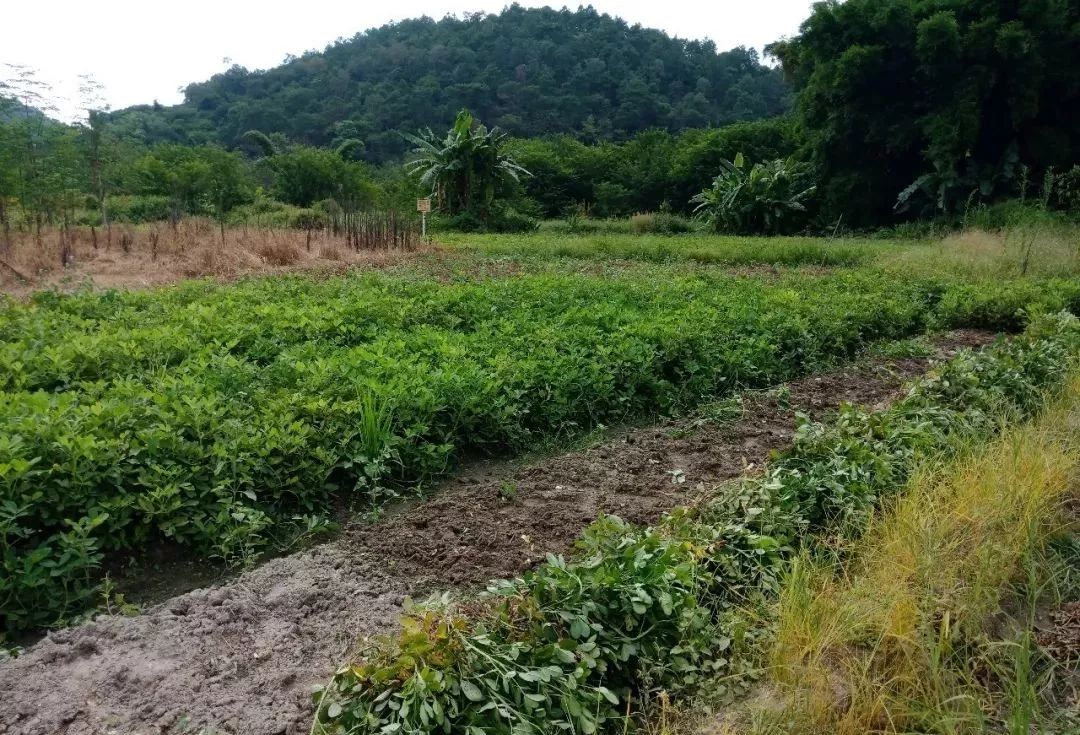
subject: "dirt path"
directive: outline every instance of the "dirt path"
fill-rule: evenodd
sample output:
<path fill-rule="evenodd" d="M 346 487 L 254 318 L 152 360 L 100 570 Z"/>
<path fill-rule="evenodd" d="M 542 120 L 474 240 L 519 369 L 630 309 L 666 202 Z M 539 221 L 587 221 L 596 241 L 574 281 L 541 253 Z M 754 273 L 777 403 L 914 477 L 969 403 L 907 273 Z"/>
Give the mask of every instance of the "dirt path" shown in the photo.
<path fill-rule="evenodd" d="M 436 587 L 461 586 L 516 574 L 547 552 L 564 552 L 583 527 L 602 513 L 615 513 L 632 522 L 648 523 L 705 488 L 761 466 L 769 451 L 789 443 L 799 410 L 818 417 L 845 401 L 874 405 L 894 399 L 903 382 L 927 369 L 930 359 L 879 359 L 791 383 L 786 396 L 777 392 L 747 395 L 740 418 L 726 423 L 686 419 L 638 430 L 586 450 L 544 459 L 525 466 L 492 465 L 461 474 L 431 499 L 391 515 L 374 525 L 354 525 L 335 541 L 289 557 L 275 559 L 220 586 L 179 595 L 133 618 L 103 616 L 91 623 L 51 634 L 16 659 L 0 662 L 0 733 L 6 735 L 200 732 L 264 735 L 307 733 L 310 722 L 310 687 L 325 680 L 360 638 L 388 630 L 397 621 L 403 597 Z M 990 341 L 986 332 L 953 332 L 937 343 L 940 355 Z"/>

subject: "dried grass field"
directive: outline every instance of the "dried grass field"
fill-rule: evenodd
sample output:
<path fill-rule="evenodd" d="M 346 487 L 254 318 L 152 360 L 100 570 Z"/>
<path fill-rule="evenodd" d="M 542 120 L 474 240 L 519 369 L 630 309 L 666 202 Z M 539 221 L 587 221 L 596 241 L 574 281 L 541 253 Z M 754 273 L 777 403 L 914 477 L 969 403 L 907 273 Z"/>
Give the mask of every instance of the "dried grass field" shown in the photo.
<path fill-rule="evenodd" d="M 430 243 L 420 242 L 419 236 L 353 244 L 351 236 L 326 229 L 309 230 L 254 227 L 229 227 L 222 232 L 210 219 L 187 218 L 174 225 L 165 222 L 142 225 L 115 225 L 109 229 L 82 227 L 68 229 L 46 228 L 40 236 L 30 231 L 12 231 L 0 251 L 0 291 L 24 297 L 38 290 L 53 287 L 69 288 L 80 283 L 91 283 L 98 288 L 147 288 L 195 278 L 230 279 L 245 275 L 308 271 L 339 273 L 354 267 L 378 267 L 403 261 L 413 253 L 432 249 Z"/>

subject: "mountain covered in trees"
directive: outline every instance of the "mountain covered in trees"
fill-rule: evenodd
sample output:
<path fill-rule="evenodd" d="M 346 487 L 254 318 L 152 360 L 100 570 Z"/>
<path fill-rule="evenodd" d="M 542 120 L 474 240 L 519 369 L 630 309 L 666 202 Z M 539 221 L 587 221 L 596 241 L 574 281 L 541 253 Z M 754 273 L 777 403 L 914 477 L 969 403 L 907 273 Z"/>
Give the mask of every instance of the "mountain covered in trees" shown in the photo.
<path fill-rule="evenodd" d="M 14 120 L 29 118 L 44 120 L 49 120 L 45 113 L 38 109 L 10 97 L 0 95 L 0 124 L 10 122 Z"/>
<path fill-rule="evenodd" d="M 526 9 L 514 4 L 496 15 L 478 13 L 459 18 L 407 20 L 360 33 L 318 52 L 310 52 L 269 70 L 251 71 L 238 66 L 187 88 L 180 106 L 139 106 L 113 113 L 113 124 L 127 135 L 149 143 L 161 142 L 238 144 L 244 132 L 253 129 L 315 146 L 347 139 L 363 139 L 368 160 L 380 161 L 400 154 L 406 146 L 397 131 L 446 127 L 460 109 L 468 108 L 479 118 L 520 138 L 565 133 L 588 142 L 625 139 L 648 128 L 679 130 L 769 117 L 787 110 L 790 94 L 779 71 L 761 64 L 755 50 L 742 48 L 721 52 L 710 41 L 686 41 L 585 8 L 576 10 Z"/>

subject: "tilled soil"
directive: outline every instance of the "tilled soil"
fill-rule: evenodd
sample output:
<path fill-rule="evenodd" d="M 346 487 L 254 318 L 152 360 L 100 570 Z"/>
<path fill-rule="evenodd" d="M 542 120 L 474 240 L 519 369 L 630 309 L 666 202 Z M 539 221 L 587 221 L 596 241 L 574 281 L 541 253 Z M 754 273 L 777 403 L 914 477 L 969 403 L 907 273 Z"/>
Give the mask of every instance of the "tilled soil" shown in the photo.
<path fill-rule="evenodd" d="M 895 398 L 904 382 L 928 369 L 930 359 L 871 359 L 855 366 L 793 382 L 786 393 L 761 393 L 744 396 L 741 418 L 723 424 L 686 418 L 632 431 L 594 447 L 522 465 L 490 464 L 462 473 L 425 502 L 392 513 L 374 525 L 354 525 L 334 541 L 295 555 L 273 560 L 216 587 L 181 594 L 134 617 L 104 616 L 81 626 L 52 633 L 15 659 L 0 662 L 0 733 L 90 735 L 200 731 L 260 735 L 307 733 L 311 718 L 310 687 L 324 681 L 361 638 L 389 630 L 397 620 L 404 598 L 437 587 L 459 587 L 517 574 L 548 552 L 565 552 L 584 527 L 602 513 L 613 513 L 635 523 L 648 523 L 707 488 L 761 466 L 770 451 L 790 443 L 798 410 L 818 417 L 846 402 L 880 406 Z M 992 334 L 964 330 L 948 334 L 936 343 L 941 356 L 990 341 Z"/>

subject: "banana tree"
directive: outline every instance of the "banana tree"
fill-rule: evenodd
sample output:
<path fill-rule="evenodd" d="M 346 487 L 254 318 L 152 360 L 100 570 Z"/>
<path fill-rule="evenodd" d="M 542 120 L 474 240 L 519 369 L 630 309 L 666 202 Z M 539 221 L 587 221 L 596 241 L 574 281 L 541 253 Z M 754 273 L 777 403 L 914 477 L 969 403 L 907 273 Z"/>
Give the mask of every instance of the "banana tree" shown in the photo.
<path fill-rule="evenodd" d="M 414 145 L 413 156 L 406 164 L 406 171 L 417 178 L 421 186 L 429 189 L 438 209 L 450 214 L 477 209 L 486 211 L 494 199 L 499 185 L 509 181 L 519 181 L 521 177 L 531 175 L 503 150 L 507 134 L 496 128 L 489 129 L 480 123 L 466 110 L 461 110 L 445 137 L 441 138 L 429 129 L 416 134 L 403 134 L 406 140 Z"/>
<path fill-rule="evenodd" d="M 806 212 L 805 201 L 815 192 L 816 186 L 805 186 L 806 171 L 803 166 L 791 160 L 778 160 L 751 165 L 740 152 L 733 161 L 721 160 L 721 171 L 710 187 L 692 198 L 691 203 L 697 205 L 694 211 L 714 230 L 745 234 L 778 234 L 791 228 L 798 214 Z"/>

